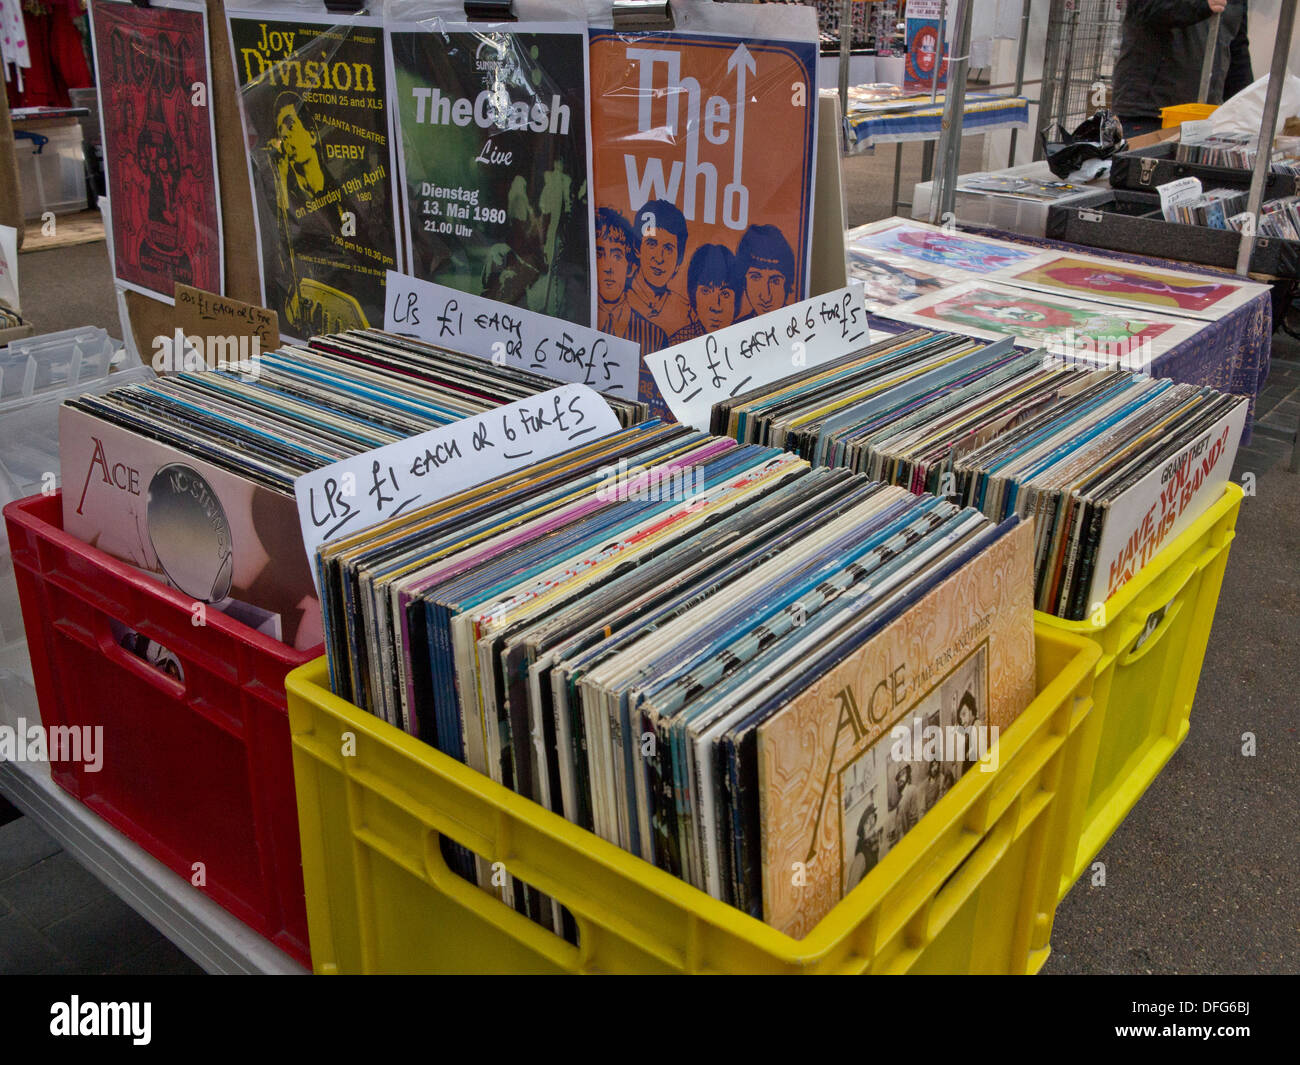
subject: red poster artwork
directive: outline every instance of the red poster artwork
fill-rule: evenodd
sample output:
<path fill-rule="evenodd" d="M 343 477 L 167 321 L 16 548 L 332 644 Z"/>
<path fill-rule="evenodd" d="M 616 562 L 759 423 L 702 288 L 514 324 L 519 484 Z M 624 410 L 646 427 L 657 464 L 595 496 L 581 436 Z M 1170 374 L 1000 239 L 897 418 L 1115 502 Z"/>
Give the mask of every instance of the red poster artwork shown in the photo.
<path fill-rule="evenodd" d="M 114 0 L 93 0 L 91 6 L 116 276 L 129 287 L 171 299 L 177 282 L 220 293 L 222 289 L 221 235 L 212 124 L 205 13 L 202 8 L 139 7 Z"/>

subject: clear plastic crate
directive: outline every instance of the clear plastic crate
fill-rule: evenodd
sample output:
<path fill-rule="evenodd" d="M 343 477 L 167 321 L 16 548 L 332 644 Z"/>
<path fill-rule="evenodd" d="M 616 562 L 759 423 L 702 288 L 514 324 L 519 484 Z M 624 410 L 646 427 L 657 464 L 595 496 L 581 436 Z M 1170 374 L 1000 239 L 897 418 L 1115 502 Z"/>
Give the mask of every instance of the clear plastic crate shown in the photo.
<path fill-rule="evenodd" d="M 1003 170 L 963 175 L 958 178 L 953 210 L 959 223 L 993 228 L 1029 236 L 1045 237 L 1048 212 L 1051 206 L 1070 203 L 1075 197 L 1063 197 L 1054 201 L 1034 200 L 992 192 L 962 189 L 963 183 L 972 179 L 995 175 L 1049 181 L 1059 180 L 1052 172 L 1044 160 Z M 912 218 L 928 220 L 934 182 L 923 182 L 914 186 L 912 202 Z M 1081 198 L 1097 190 L 1084 186 L 1078 194 Z"/>
<path fill-rule="evenodd" d="M 37 219 L 45 212 L 66 213 L 84 210 L 87 205 L 83 135 L 80 123 L 74 118 L 61 125 L 41 125 L 32 129 L 21 127 L 15 132 L 28 131 L 45 140 L 43 144 L 21 136 L 14 142 L 25 219 Z"/>
<path fill-rule="evenodd" d="M 100 394 L 117 387 L 154 378 L 153 369 L 141 365 L 101 328 L 85 327 L 21 339 L 0 350 L 0 506 L 35 493 L 54 490 L 59 482 L 58 412 L 63 400 L 90 393 Z M 20 647 L 24 634 L 6 532 L 0 527 L 0 670 L 11 667 L 28 673 L 25 651 Z"/>

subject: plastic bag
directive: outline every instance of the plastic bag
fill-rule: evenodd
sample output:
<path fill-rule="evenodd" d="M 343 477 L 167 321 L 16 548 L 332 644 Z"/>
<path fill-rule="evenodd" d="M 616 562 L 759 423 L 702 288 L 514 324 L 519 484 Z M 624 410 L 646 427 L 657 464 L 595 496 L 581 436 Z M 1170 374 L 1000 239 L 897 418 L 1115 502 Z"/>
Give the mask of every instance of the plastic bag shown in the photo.
<path fill-rule="evenodd" d="M 1081 170 L 1098 170 L 1096 161 L 1108 160 L 1127 146 L 1122 127 L 1117 117 L 1109 109 L 1100 109 L 1068 134 L 1059 123 L 1040 132 L 1040 138 L 1049 168 L 1059 178 L 1066 180 Z"/>
<path fill-rule="evenodd" d="M 1257 137 L 1262 123 L 1263 109 L 1269 81 L 1269 75 L 1264 75 L 1221 105 L 1208 118 L 1209 129 L 1214 133 L 1233 132 L 1245 133 Z M 1300 77 L 1288 74 L 1284 82 L 1278 115 L 1277 127 L 1280 132 L 1286 117 L 1300 115 Z"/>
<path fill-rule="evenodd" d="M 534 0 L 515 3 L 516 23 L 468 22 L 463 4 L 450 0 L 397 0 L 389 3 L 384 18 L 393 68 L 407 271 L 416 277 L 586 326 L 593 316 L 593 252 L 590 234 L 590 167 L 585 14 L 569 0 Z"/>

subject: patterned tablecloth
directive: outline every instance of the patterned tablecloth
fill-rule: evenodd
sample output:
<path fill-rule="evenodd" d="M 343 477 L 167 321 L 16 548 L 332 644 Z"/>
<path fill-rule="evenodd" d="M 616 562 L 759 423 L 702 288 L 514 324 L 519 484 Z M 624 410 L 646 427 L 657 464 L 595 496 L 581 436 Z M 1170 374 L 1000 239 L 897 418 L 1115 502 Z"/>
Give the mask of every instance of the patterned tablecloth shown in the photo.
<path fill-rule="evenodd" d="M 1181 382 L 1207 385 L 1222 391 L 1248 397 L 1250 405 L 1241 443 L 1250 443 L 1256 401 L 1268 377 L 1273 325 L 1272 300 L 1266 292 L 1214 321 L 1197 322 L 1198 333 L 1153 359 L 1149 373 Z M 1229 270 L 1099 249 L 1043 238 L 1033 237 L 996 230 L 963 226 L 969 232 L 1031 247 L 1114 258 L 1137 264 L 1218 276 L 1233 276 Z M 872 315 L 870 325 L 891 334 L 914 327 Z"/>
<path fill-rule="evenodd" d="M 905 100 L 897 102 L 907 110 L 887 111 L 889 102 L 882 102 L 867 110 L 854 111 L 852 100 L 845 122 L 850 152 L 866 151 L 878 144 L 938 139 L 942 127 L 943 97 L 941 93 L 935 104 L 916 109 L 915 104 Z M 993 129 L 1028 128 L 1028 102 L 1026 97 L 971 93 L 966 96 L 962 126 L 963 136 L 986 132 Z"/>

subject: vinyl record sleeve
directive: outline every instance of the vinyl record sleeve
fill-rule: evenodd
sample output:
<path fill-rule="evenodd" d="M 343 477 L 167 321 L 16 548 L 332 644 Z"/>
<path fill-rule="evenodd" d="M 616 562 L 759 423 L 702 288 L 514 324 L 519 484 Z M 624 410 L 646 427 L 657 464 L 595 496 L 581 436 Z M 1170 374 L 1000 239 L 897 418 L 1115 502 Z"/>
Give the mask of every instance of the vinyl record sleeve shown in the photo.
<path fill-rule="evenodd" d="M 329 21 L 231 10 L 228 21 L 246 145 L 261 266 L 263 304 L 278 313 L 282 336 L 299 339 L 383 323 L 386 272 L 398 268 L 387 72 L 380 19 L 336 14 Z"/>
<path fill-rule="evenodd" d="M 224 292 L 222 228 L 212 108 L 206 10 L 203 4 L 175 2 L 144 7 L 112 0 L 93 0 L 89 7 L 94 43 L 106 179 L 113 208 L 111 235 L 115 276 L 127 288 L 172 304 L 177 282 L 218 293 Z"/>
<path fill-rule="evenodd" d="M 932 590 L 882 632 L 824 674 L 758 728 L 764 920 L 795 938 L 804 936 L 843 896 L 856 828 L 843 822 L 842 790 L 847 774 L 883 740 L 887 743 L 890 727 L 982 652 L 984 690 L 984 720 L 1003 731 L 1034 697 L 1034 663 L 1032 606 L 1033 529 L 1024 522 Z M 804 878 L 791 875 L 802 868 Z"/>

